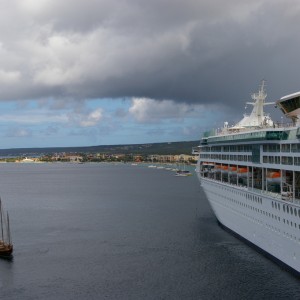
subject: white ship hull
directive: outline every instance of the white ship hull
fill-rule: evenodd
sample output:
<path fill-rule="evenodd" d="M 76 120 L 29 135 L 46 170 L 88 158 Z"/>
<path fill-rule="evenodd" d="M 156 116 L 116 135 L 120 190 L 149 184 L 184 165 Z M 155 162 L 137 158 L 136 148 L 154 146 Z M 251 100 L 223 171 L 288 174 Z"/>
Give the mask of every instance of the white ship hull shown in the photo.
<path fill-rule="evenodd" d="M 209 202 L 218 220 L 221 224 L 240 236 L 259 248 L 274 258 L 298 273 L 300 273 L 300 211 L 298 206 L 278 198 L 274 198 L 266 194 L 261 193 L 257 193 L 246 187 L 241 187 L 198 176 Z M 283 206 L 285 206 L 285 211 L 283 211 Z M 288 207 L 289 212 L 287 212 L 286 207 Z"/>

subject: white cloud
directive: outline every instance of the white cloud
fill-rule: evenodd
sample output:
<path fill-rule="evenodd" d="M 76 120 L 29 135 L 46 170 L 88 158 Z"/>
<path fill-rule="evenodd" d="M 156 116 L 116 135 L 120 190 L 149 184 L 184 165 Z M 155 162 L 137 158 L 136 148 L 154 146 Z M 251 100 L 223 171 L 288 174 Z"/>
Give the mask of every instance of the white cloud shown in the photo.
<path fill-rule="evenodd" d="M 164 100 L 160 101 L 152 99 L 144 98 L 133 98 L 131 107 L 129 109 L 129 113 L 133 116 L 135 120 L 142 123 L 163 121 L 169 119 L 174 119 L 181 120 L 185 118 L 196 114 L 200 115 L 201 110 L 203 109 L 203 105 L 197 105 L 193 104 L 191 105 L 183 103 L 177 103 L 171 100 Z"/>
<path fill-rule="evenodd" d="M 82 116 L 82 117 L 80 121 L 80 125 L 83 127 L 91 127 L 97 125 L 101 120 L 103 116 L 103 110 L 100 108 L 97 109 L 85 116 Z"/>
<path fill-rule="evenodd" d="M 5 71 L 0 69 L 0 83 L 4 84 L 8 84 L 8 85 L 17 83 L 21 78 L 21 73 L 18 71 Z"/>

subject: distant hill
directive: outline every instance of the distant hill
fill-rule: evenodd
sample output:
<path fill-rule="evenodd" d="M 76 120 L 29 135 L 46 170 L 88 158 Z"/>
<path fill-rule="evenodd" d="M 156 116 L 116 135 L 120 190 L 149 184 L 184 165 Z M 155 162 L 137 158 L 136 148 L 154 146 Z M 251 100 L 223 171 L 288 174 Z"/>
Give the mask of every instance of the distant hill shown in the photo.
<path fill-rule="evenodd" d="M 42 148 L 26 148 L 4 149 L 0 149 L 0 156 L 14 156 L 12 157 L 21 156 L 36 156 L 49 154 L 66 152 L 67 153 L 93 153 L 130 154 L 145 154 L 143 155 L 155 154 L 162 155 L 191 154 L 192 147 L 199 145 L 199 141 L 187 141 L 182 142 L 176 142 L 156 143 L 138 144 L 116 145 L 86 146 L 88 147 L 64 147 Z"/>

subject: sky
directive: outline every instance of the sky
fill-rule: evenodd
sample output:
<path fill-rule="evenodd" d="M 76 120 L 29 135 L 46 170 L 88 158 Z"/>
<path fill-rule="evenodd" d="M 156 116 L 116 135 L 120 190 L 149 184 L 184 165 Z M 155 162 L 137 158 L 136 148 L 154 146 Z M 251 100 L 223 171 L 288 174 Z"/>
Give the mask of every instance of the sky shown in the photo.
<path fill-rule="evenodd" d="M 0 0 L 0 148 L 59 147 L 165 142 L 199 140 L 204 131 L 222 126 L 224 120 L 232 124 L 240 120 L 244 113 L 250 113 L 249 108 L 245 109 L 245 103 L 250 100 L 251 94 L 257 91 L 262 79 L 266 79 L 267 101 L 276 101 L 285 95 L 300 91 L 300 39 L 299 35 L 300 21 L 300 0 L 184 0 L 12 0 L 8 1 Z M 272 105 L 269 110 L 278 120 L 280 116 Z"/>

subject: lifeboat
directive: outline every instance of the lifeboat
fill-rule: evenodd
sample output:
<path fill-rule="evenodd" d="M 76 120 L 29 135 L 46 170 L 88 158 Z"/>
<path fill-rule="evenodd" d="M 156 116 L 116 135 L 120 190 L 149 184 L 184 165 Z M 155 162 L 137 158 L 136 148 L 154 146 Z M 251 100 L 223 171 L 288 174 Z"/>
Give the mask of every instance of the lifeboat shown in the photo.
<path fill-rule="evenodd" d="M 239 169 L 238 167 L 237 174 L 242 177 L 247 177 L 248 175 L 248 167 L 240 167 Z"/>
<path fill-rule="evenodd" d="M 237 166 L 230 166 L 229 169 L 230 172 L 235 173 L 237 172 Z"/>
<path fill-rule="evenodd" d="M 280 183 L 281 181 L 281 172 L 279 171 L 271 171 L 273 172 L 268 172 L 266 178 L 268 182 L 276 183 Z"/>
<path fill-rule="evenodd" d="M 226 171 L 227 173 L 229 169 L 228 165 L 223 165 L 222 167 L 221 165 L 221 170 L 226 173 Z"/>
<path fill-rule="evenodd" d="M 220 164 L 216 164 L 215 167 L 215 172 L 220 172 L 221 170 L 221 165 Z"/>

